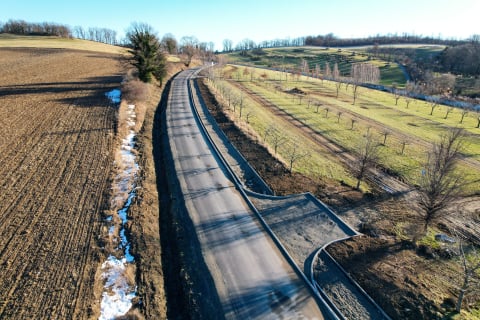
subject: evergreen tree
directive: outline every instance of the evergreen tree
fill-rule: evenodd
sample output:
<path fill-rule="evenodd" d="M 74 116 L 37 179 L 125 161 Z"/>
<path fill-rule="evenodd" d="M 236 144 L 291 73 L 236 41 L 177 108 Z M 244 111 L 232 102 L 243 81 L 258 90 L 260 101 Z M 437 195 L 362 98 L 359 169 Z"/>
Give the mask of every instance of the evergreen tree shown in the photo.
<path fill-rule="evenodd" d="M 137 68 L 139 79 L 144 82 L 151 82 L 154 76 L 162 85 L 162 81 L 166 74 L 166 60 L 164 54 L 160 51 L 161 46 L 158 37 L 150 26 L 146 24 L 133 23 L 132 25 L 127 33 L 127 38 L 129 42 L 131 57 L 129 59 L 130 63 Z"/>

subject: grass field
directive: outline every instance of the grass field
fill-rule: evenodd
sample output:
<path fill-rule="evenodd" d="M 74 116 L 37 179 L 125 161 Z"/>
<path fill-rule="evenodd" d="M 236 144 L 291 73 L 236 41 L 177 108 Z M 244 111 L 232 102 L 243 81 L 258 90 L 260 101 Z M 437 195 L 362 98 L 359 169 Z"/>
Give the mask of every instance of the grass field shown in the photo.
<path fill-rule="evenodd" d="M 302 76 L 299 80 L 286 76 L 279 72 L 262 69 L 243 71 L 247 67 L 229 66 L 224 69 L 223 73 L 238 85 L 265 99 L 298 120 L 351 152 L 355 152 L 367 131 L 373 134 L 381 144 L 381 164 L 399 176 L 412 183 L 416 181 L 421 172 L 422 164 L 432 143 L 453 128 L 463 128 L 467 134 L 464 154 L 468 162 L 464 162 L 459 169 L 471 181 L 477 181 L 469 187 L 471 192 L 480 190 L 480 172 L 479 168 L 480 158 L 480 129 L 476 128 L 478 121 L 478 114 L 473 112 L 468 113 L 460 124 L 461 110 L 448 108 L 447 106 L 436 106 L 431 116 L 432 105 L 424 101 L 412 100 L 407 107 L 405 99 L 399 98 L 397 106 L 392 94 L 360 87 L 360 96 L 353 106 L 352 89 L 343 84 L 338 93 L 338 99 L 335 83 Z M 302 140 L 298 145 L 303 149 L 298 152 L 309 153 L 309 157 L 298 162 L 296 170 L 303 173 L 310 171 L 312 175 L 319 175 L 351 184 L 352 176 L 339 168 L 339 163 L 331 164 L 332 159 Z M 258 134 L 263 135 L 270 123 L 277 120 L 257 103 L 246 96 L 245 101 L 246 106 L 243 114 L 251 113 L 255 115 L 249 122 Z M 288 148 L 299 139 L 295 128 L 290 124 L 278 123 L 277 125 L 289 142 L 279 147 L 279 153 L 283 159 L 288 158 Z M 220 86 L 230 86 L 229 94 L 233 97 L 242 95 L 239 88 L 223 80 Z M 258 78 L 268 79 L 252 81 L 252 73 Z M 291 93 L 292 88 L 303 93 L 295 95 Z"/>

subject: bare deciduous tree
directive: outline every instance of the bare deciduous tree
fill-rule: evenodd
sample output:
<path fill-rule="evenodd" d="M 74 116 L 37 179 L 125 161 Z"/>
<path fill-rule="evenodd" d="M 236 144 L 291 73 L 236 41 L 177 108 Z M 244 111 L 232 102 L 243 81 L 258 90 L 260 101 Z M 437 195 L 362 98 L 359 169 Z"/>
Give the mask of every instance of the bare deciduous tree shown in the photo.
<path fill-rule="evenodd" d="M 177 53 L 178 45 L 177 41 L 173 34 L 169 33 L 166 33 L 162 38 L 161 42 L 162 48 L 170 54 L 175 54 Z"/>
<path fill-rule="evenodd" d="M 401 92 L 398 87 L 398 85 L 397 83 L 393 83 L 392 86 L 392 92 L 394 96 L 395 100 L 395 106 L 399 105 L 398 104 L 398 100 L 399 100 L 401 96 Z"/>
<path fill-rule="evenodd" d="M 194 36 L 185 36 L 181 38 L 180 43 L 180 47 L 181 51 L 186 57 L 185 65 L 188 67 L 198 50 L 199 43 L 198 39 Z"/>
<path fill-rule="evenodd" d="M 266 142 L 267 137 L 273 132 L 274 128 L 274 126 L 273 125 L 269 125 L 265 130 L 264 134 L 264 138 L 263 141 Z"/>
<path fill-rule="evenodd" d="M 242 93 L 239 98 L 239 117 L 242 118 L 243 111 L 246 106 L 244 102 L 244 97 Z"/>
<path fill-rule="evenodd" d="M 403 155 L 405 150 L 405 148 L 408 143 L 407 141 L 403 140 L 401 143 L 401 153 L 399 154 Z"/>
<path fill-rule="evenodd" d="M 461 111 L 461 115 L 460 124 L 462 124 L 465 116 L 468 114 L 469 110 L 467 108 L 463 108 Z"/>
<path fill-rule="evenodd" d="M 272 136 L 271 140 L 274 148 L 275 155 L 277 154 L 278 148 L 279 147 L 285 143 L 287 142 L 287 138 L 276 128 L 275 128 L 271 131 L 270 135 Z"/>
<path fill-rule="evenodd" d="M 289 170 L 291 174 L 293 169 L 294 163 L 295 163 L 299 160 L 308 156 L 309 156 L 309 153 L 307 152 L 301 152 L 299 151 L 299 147 L 297 143 L 294 143 L 292 147 L 288 150 L 287 156 L 289 161 Z"/>
<path fill-rule="evenodd" d="M 444 119 L 447 119 L 449 115 L 454 109 L 453 107 L 447 107 L 446 113 L 444 117 Z"/>
<path fill-rule="evenodd" d="M 412 100 L 413 99 L 409 96 L 407 94 L 404 98 L 404 99 L 406 103 L 406 107 L 408 110 L 409 105 Z"/>
<path fill-rule="evenodd" d="M 356 119 L 352 118 L 351 121 L 351 126 L 350 130 L 353 130 L 354 128 L 354 124 L 358 121 Z"/>
<path fill-rule="evenodd" d="M 464 146 L 464 130 L 456 128 L 441 137 L 439 141 L 433 144 L 432 150 L 428 153 L 424 168 L 419 182 L 418 193 L 418 203 L 422 211 L 422 218 L 424 222 L 424 231 L 426 232 L 429 225 L 443 217 L 447 214 L 446 210 L 461 193 L 466 184 L 464 177 L 459 174 L 456 170 L 456 166 Z"/>
<path fill-rule="evenodd" d="M 250 73 L 249 68 L 246 67 L 244 68 L 242 73 L 244 77 L 248 77 L 248 76 Z"/>
<path fill-rule="evenodd" d="M 389 130 L 384 130 L 382 133 L 383 137 L 384 137 L 383 141 L 383 145 L 387 144 L 386 143 L 387 138 L 391 133 L 391 131 Z"/>
<path fill-rule="evenodd" d="M 342 84 L 343 83 L 339 80 L 335 82 L 336 92 L 336 98 L 338 98 L 340 89 L 341 89 Z"/>
<path fill-rule="evenodd" d="M 372 134 L 367 133 L 364 138 L 362 142 L 359 146 L 357 151 L 358 153 L 358 160 L 357 160 L 354 168 L 355 174 L 357 181 L 356 189 L 358 190 L 363 179 L 367 171 L 378 162 L 379 158 L 379 143 L 374 139 Z"/>
<path fill-rule="evenodd" d="M 341 122 L 340 121 L 341 115 L 344 113 L 340 111 L 338 111 L 337 114 L 337 123 Z"/>
<path fill-rule="evenodd" d="M 251 111 L 249 111 L 246 115 L 246 122 L 249 123 L 250 123 L 250 120 L 253 116 L 254 118 L 254 113 Z"/>
<path fill-rule="evenodd" d="M 229 39 L 224 39 L 223 42 L 223 51 L 226 52 L 231 52 L 233 49 L 233 41 Z"/>
<path fill-rule="evenodd" d="M 432 116 L 435 109 L 439 104 L 440 98 L 437 96 L 429 96 L 428 95 L 427 100 L 431 108 L 430 116 L 431 114 Z"/>
<path fill-rule="evenodd" d="M 358 88 L 361 84 L 368 83 L 377 83 L 380 79 L 380 72 L 379 67 L 368 63 L 353 63 L 351 69 L 351 77 L 350 81 L 352 85 L 353 89 L 353 104 L 354 106 L 359 93 Z"/>

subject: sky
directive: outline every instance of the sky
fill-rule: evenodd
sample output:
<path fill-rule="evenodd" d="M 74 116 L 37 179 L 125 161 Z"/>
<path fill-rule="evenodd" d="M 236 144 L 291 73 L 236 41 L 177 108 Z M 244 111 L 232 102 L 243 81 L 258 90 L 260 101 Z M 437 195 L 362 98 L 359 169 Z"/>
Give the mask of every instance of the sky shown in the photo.
<path fill-rule="evenodd" d="M 477 19 L 480 9 L 480 0 L 402 0 L 398 1 L 382 0 L 200 0 L 132 0 L 128 1 L 110 0 L 86 0 L 76 1 L 54 0 L 15 0 L 3 5 L 0 11 L 0 22 L 19 19 L 29 22 L 54 22 L 71 26 L 96 27 L 114 29 L 121 39 L 132 22 L 148 23 L 161 37 L 169 32 L 179 40 L 184 36 L 194 36 L 202 42 L 215 42 L 215 50 L 223 50 L 223 39 L 231 39 L 235 45 L 244 39 L 250 39 L 258 43 L 265 40 L 293 38 L 311 35 L 323 35 L 331 33 L 338 37 L 343 38 L 406 33 L 422 36 L 430 36 L 446 38 L 466 39 L 475 34 L 480 34 L 480 24 Z"/>

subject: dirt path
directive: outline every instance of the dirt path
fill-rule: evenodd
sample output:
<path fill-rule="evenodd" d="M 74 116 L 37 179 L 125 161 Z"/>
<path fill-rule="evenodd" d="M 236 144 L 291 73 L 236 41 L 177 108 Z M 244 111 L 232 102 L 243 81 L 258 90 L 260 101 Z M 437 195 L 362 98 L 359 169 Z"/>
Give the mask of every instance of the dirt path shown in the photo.
<path fill-rule="evenodd" d="M 87 318 L 95 314 L 98 307 L 93 284 L 102 252 L 97 242 L 101 229 L 102 212 L 106 209 L 109 189 L 109 177 L 113 162 L 112 152 L 115 140 L 116 112 L 104 95 L 108 91 L 119 86 L 121 79 L 119 75 L 120 69 L 115 56 L 98 53 L 51 49 L 0 49 L 0 68 L 2 72 L 0 83 L 0 186 L 0 293 L 0 318 Z"/>

